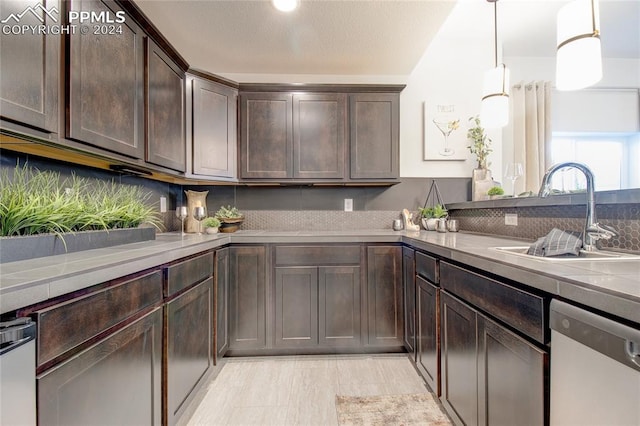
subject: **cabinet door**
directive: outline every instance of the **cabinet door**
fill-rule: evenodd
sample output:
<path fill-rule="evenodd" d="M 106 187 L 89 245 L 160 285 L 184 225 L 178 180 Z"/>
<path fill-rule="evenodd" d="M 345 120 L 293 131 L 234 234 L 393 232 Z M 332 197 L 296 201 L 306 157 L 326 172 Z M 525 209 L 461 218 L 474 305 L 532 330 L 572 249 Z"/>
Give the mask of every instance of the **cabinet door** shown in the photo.
<path fill-rule="evenodd" d="M 360 267 L 352 266 L 323 266 L 318 268 L 319 318 L 319 342 L 321 346 L 339 347 L 350 346 L 361 346 L 361 298 Z"/>
<path fill-rule="evenodd" d="M 160 425 L 162 421 L 161 409 L 162 331 L 163 324 L 161 307 L 148 314 L 107 337 L 65 362 L 38 377 L 38 425 L 79 425 L 102 424 L 123 425 L 127 424 L 146 425 Z"/>
<path fill-rule="evenodd" d="M 229 267 L 229 247 L 216 251 L 216 264 L 215 277 L 216 281 L 215 304 L 215 316 L 216 320 L 215 333 L 216 361 L 224 356 L 229 347 Z"/>
<path fill-rule="evenodd" d="M 69 74 L 68 137 L 109 150 L 138 159 L 144 159 L 144 61 L 143 30 L 131 19 L 127 19 L 121 24 L 122 34 L 83 34 L 77 33 L 69 37 Z M 88 13 L 93 12 L 114 15 L 116 11 L 121 10 L 115 3 L 97 0 L 71 0 L 70 10 Z"/>
<path fill-rule="evenodd" d="M 405 247 L 403 250 L 403 281 L 404 325 L 404 347 L 414 360 L 415 354 L 416 322 L 415 318 L 416 294 L 416 281 L 414 257 L 414 250 Z"/>
<path fill-rule="evenodd" d="M 231 247 L 230 252 L 230 272 L 229 276 L 230 286 L 229 290 L 230 296 L 229 317 L 230 349 L 260 349 L 266 347 L 266 272 L 265 265 L 266 259 L 265 246 L 249 246 L 247 247 Z"/>
<path fill-rule="evenodd" d="M 352 179 L 397 179 L 399 175 L 399 94 L 378 93 L 372 94 L 352 94 L 349 98 L 350 118 L 350 175 Z"/>
<path fill-rule="evenodd" d="M 318 267 L 277 267 L 275 271 L 275 347 L 313 347 L 318 345 Z"/>
<path fill-rule="evenodd" d="M 207 176 L 233 178 L 237 177 L 237 90 L 214 82 L 194 77 L 192 86 L 193 118 L 193 128 L 192 132 L 193 142 L 193 173 Z"/>
<path fill-rule="evenodd" d="M 398 246 L 373 246 L 367 248 L 368 276 L 367 292 L 368 296 L 368 345 L 403 347 L 403 328 L 402 266 L 402 249 Z"/>
<path fill-rule="evenodd" d="M 151 40 L 147 38 L 147 135 L 146 158 L 147 162 L 184 172 L 186 168 L 185 154 L 184 87 L 185 81 L 184 72 Z"/>
<path fill-rule="evenodd" d="M 416 316 L 417 326 L 416 331 L 417 335 L 416 340 L 416 362 L 418 370 L 421 374 L 429 387 L 439 397 L 441 393 L 440 382 L 440 292 L 438 288 L 421 277 L 417 276 L 416 281 L 417 285 L 416 290 L 416 305 L 417 309 Z"/>
<path fill-rule="evenodd" d="M 31 126 L 44 131 L 58 132 L 58 104 L 59 54 L 60 36 L 51 34 L 47 35 L 37 35 L 30 32 L 15 34 L 7 34 L 3 31 L 0 38 L 1 49 L 0 54 L 0 115 L 4 118 Z M 61 15 L 59 0 L 26 1 L 22 0 L 2 0 L 2 17 L 8 19 L 6 26 L 17 25 L 18 21 L 9 20 L 9 15 L 20 16 L 19 25 L 54 25 Z M 47 14 L 44 10 L 51 11 L 52 15 Z M 28 9 L 33 13 L 23 13 Z"/>
<path fill-rule="evenodd" d="M 478 419 L 477 340 L 476 326 L 477 322 L 476 311 L 457 299 L 442 290 L 441 294 L 442 334 L 441 350 L 442 362 L 442 391 L 441 400 L 448 413 L 457 424 L 478 425 Z"/>
<path fill-rule="evenodd" d="M 293 177 L 303 179 L 344 179 L 345 150 L 346 94 L 298 94 L 293 96 Z"/>
<path fill-rule="evenodd" d="M 479 354 L 478 365 L 479 393 L 478 404 L 480 425 L 509 425 L 522 424 L 525 418 L 528 425 L 545 425 L 545 389 L 544 380 L 548 363 L 548 354 L 495 322 L 478 314 Z"/>
<path fill-rule="evenodd" d="M 274 179 L 291 178 L 293 174 L 292 104 L 292 95 L 284 93 L 242 93 L 240 100 L 241 109 L 240 144 L 240 170 L 241 178 L 267 178 Z"/>
<path fill-rule="evenodd" d="M 175 424 L 195 394 L 203 383 L 204 377 L 213 364 L 212 344 L 213 332 L 213 278 L 209 278 L 166 304 L 167 347 L 166 369 L 167 403 L 167 423 L 171 425 Z"/>

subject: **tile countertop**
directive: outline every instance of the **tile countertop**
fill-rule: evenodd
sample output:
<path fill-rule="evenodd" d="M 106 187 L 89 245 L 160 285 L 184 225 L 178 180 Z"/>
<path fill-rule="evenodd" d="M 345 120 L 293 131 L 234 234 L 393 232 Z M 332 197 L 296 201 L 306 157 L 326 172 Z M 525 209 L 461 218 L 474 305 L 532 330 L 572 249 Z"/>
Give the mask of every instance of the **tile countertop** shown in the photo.
<path fill-rule="evenodd" d="M 491 247 L 523 246 L 523 241 L 465 233 L 410 232 L 386 230 L 368 230 L 364 231 L 287 232 L 273 231 L 240 231 L 233 234 L 199 235 L 188 234 L 183 238 L 177 233 L 158 234 L 156 240 L 82 252 L 0 264 L 0 313 L 4 313 L 96 284 L 160 265 L 187 256 L 228 244 L 309 243 L 405 243 L 417 248 L 530 286 L 640 324 L 640 260 L 611 261 L 549 262 L 536 259 L 530 259 L 492 249 Z"/>

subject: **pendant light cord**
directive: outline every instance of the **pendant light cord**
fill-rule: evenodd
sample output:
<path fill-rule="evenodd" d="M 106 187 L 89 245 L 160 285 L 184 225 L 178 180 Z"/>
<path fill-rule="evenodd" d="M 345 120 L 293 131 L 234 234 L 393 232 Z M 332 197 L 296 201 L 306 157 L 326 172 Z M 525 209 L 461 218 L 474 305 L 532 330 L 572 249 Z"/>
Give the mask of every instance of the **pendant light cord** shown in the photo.
<path fill-rule="evenodd" d="M 494 58 L 495 66 L 497 69 L 498 63 L 498 57 L 497 30 L 497 1 L 499 0 L 495 0 L 493 1 L 494 5 Z"/>

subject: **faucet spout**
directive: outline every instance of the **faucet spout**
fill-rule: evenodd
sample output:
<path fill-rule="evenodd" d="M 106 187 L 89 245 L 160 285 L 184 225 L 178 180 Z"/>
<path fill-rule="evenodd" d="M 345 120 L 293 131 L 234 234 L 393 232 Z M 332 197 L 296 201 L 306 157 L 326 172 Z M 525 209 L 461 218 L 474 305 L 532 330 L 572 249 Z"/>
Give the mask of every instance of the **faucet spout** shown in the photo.
<path fill-rule="evenodd" d="M 551 166 L 543 177 L 541 187 L 539 191 L 539 197 L 547 197 L 550 193 L 550 182 L 553 175 L 558 171 L 567 168 L 574 168 L 581 171 L 585 175 L 587 184 L 587 203 L 586 220 L 583 232 L 583 249 L 587 251 L 597 250 L 597 240 L 602 238 L 609 239 L 617 234 L 613 229 L 607 226 L 598 224 L 596 219 L 595 198 L 595 189 L 593 172 L 584 164 L 576 162 L 564 162 Z"/>

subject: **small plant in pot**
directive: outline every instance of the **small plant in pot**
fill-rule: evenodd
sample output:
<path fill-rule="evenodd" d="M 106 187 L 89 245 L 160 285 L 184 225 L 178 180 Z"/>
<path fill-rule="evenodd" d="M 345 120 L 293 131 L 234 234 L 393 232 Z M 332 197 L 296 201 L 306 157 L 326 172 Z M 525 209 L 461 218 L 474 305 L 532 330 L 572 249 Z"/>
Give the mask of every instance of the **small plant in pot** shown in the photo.
<path fill-rule="evenodd" d="M 215 216 L 221 223 L 219 228 L 220 232 L 229 233 L 236 232 L 239 228 L 241 224 L 244 220 L 244 216 L 236 207 L 228 206 L 223 206 L 216 212 Z"/>
<path fill-rule="evenodd" d="M 218 228 L 220 227 L 221 223 L 219 219 L 215 217 L 208 217 L 203 220 L 202 224 L 205 229 L 206 234 L 213 234 L 218 233 Z"/>
<path fill-rule="evenodd" d="M 498 186 L 493 186 L 488 190 L 487 195 L 492 199 L 502 198 L 504 194 L 504 190 L 502 187 Z"/>
<path fill-rule="evenodd" d="M 437 204 L 432 207 L 427 207 L 419 208 L 419 212 L 422 217 L 421 221 L 424 229 L 428 230 L 435 231 L 438 219 L 445 218 L 447 217 L 448 213 L 447 209 L 441 204 Z"/>

